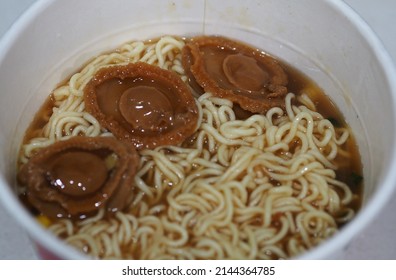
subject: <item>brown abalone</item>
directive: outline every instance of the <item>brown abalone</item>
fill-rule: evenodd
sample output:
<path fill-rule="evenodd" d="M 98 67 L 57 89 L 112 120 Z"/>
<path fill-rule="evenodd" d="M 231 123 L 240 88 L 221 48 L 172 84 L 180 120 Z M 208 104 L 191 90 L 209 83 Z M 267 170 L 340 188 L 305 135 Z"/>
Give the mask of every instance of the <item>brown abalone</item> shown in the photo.
<path fill-rule="evenodd" d="M 139 62 L 126 65 L 106 67 L 98 71 L 84 89 L 84 100 L 88 111 L 97 118 L 101 125 L 112 132 L 117 138 L 132 142 L 137 149 L 152 148 L 161 145 L 172 145 L 179 144 L 196 130 L 198 117 L 198 110 L 194 99 L 188 86 L 174 73 L 146 63 Z"/>
<path fill-rule="evenodd" d="M 112 137 L 87 137 L 79 136 L 57 142 L 41 150 L 31 158 L 21 169 L 18 175 L 18 179 L 21 185 L 26 186 L 26 196 L 31 205 L 43 215 L 54 218 L 63 218 L 67 217 L 81 219 L 96 213 L 99 209 L 104 208 L 110 213 L 125 208 L 131 200 L 131 195 L 134 187 L 133 178 L 139 164 L 139 157 L 135 149 L 127 143 L 122 142 Z"/>
<path fill-rule="evenodd" d="M 194 90 L 209 92 L 216 96 L 228 99 L 243 109 L 253 113 L 264 113 L 273 107 L 277 106 L 284 107 L 284 98 L 287 92 L 287 85 L 288 81 L 287 76 L 283 69 L 276 60 L 272 57 L 246 45 L 223 37 L 209 36 L 202 36 L 192 38 L 183 49 L 182 61 L 191 86 Z"/>

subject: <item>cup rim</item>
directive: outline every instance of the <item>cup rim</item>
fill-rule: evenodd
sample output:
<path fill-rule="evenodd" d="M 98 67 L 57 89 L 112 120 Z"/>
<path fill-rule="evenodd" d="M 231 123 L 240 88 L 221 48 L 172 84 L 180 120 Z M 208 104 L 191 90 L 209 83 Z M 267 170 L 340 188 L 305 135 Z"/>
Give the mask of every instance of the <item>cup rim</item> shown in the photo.
<path fill-rule="evenodd" d="M 343 228 L 341 232 L 318 246 L 295 258 L 298 259 L 319 259 L 329 257 L 338 249 L 341 249 L 347 245 L 357 233 L 364 229 L 385 206 L 392 196 L 396 188 L 396 173 L 391 171 L 396 169 L 396 146 L 394 146 L 391 152 L 392 159 L 388 168 L 383 174 L 384 176 L 379 190 L 375 192 L 369 201 L 361 208 L 356 217 Z M 3 204 L 6 211 L 16 220 L 19 225 L 23 227 L 31 238 L 41 246 L 62 259 L 88 259 L 89 257 L 63 242 L 38 223 L 25 207 L 23 207 L 6 181 L 3 175 L 0 176 L 0 200 Z M 393 129 L 394 138 L 396 139 L 396 69 L 391 57 L 378 37 L 368 24 L 347 4 L 342 1 L 334 0 L 327 0 L 326 3 L 329 7 L 348 18 L 351 24 L 366 41 L 380 63 L 390 89 L 390 94 L 393 110 L 392 114 L 395 121 Z M 0 41 L 0 62 L 2 61 L 22 31 L 50 5 L 57 0 L 37 0 L 17 19 L 3 36 Z"/>

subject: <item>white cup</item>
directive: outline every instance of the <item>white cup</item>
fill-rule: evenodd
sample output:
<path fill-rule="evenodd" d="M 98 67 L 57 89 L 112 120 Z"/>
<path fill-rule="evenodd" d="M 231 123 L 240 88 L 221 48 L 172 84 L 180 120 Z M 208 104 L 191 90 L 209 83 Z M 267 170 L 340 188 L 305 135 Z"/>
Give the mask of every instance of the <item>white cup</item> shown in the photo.
<path fill-rule="evenodd" d="M 9 212 L 26 230 L 39 247 L 42 258 L 80 259 L 86 257 L 58 240 L 43 228 L 22 205 L 15 194 L 16 157 L 25 130 L 40 106 L 51 91 L 59 83 L 81 67 L 83 63 L 94 56 L 113 49 L 127 41 L 157 37 L 166 34 L 184 36 L 200 34 L 216 34 L 242 40 L 282 59 L 306 74 L 319 84 L 341 110 L 352 129 L 358 143 L 363 165 L 364 187 L 363 207 L 356 217 L 335 236 L 300 257 L 310 259 L 335 258 L 358 233 L 375 218 L 386 203 L 396 185 L 396 99 L 396 72 L 388 55 L 372 31 L 347 5 L 340 1 L 303 0 L 299 1 L 277 0 L 232 0 L 226 1 L 214 0 L 198 1 L 176 0 L 171 1 L 155 0 L 126 0 L 108 1 L 104 0 L 68 1 L 55 0 L 51 1 L 39 1 L 28 10 L 3 38 L 0 45 L 0 198 Z"/>

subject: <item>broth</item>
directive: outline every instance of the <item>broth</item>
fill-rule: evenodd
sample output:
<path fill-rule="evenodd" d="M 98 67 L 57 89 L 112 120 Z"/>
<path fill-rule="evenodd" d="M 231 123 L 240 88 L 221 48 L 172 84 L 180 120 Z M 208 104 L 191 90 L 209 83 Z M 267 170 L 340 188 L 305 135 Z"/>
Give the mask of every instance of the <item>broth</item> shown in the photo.
<path fill-rule="evenodd" d="M 335 128 L 345 128 L 349 130 L 348 126 L 342 114 L 331 100 L 315 82 L 298 70 L 280 59 L 277 59 L 281 66 L 288 76 L 288 90 L 298 96 L 305 93 L 314 103 L 318 112 L 330 121 Z M 345 158 L 337 159 L 336 157 L 335 162 L 340 167 L 335 171 L 337 180 L 341 181 L 347 184 L 352 192 L 353 197 L 348 207 L 353 209 L 354 212 L 358 212 L 361 206 L 363 187 L 362 167 L 359 153 L 357 145 L 351 134 L 346 143 L 342 144 L 342 148 L 348 151 L 349 155 L 349 160 L 345 162 Z M 43 136 L 43 128 L 48 122 L 53 110 L 55 104 L 54 93 L 51 93 L 26 131 L 23 141 L 23 145 L 28 144 L 32 139 Z M 174 183 L 167 180 L 165 189 L 161 191 L 162 193 L 147 201 L 142 198 L 145 202 L 145 206 L 149 209 L 157 209 L 154 214 L 160 217 L 162 214 L 172 212 L 168 196 L 173 190 Z M 121 251 L 123 256 L 127 255 L 135 259 L 141 258 L 145 251 L 144 244 L 130 241 L 120 246 Z M 148 186 L 157 188 L 158 178 L 156 178 L 155 169 L 151 167 L 142 178 Z M 285 218 L 282 213 L 274 214 L 270 224 L 273 230 L 281 230 Z M 293 237 L 293 233 L 289 232 L 281 241 L 280 247 L 287 251 L 287 247 Z M 258 228 L 264 225 L 264 221 L 262 216 L 256 215 L 252 222 L 253 228 Z M 138 216 L 146 210 L 134 206 L 129 208 L 128 213 L 133 216 Z M 191 145 L 198 136 L 194 135 L 183 142 L 180 146 L 184 148 L 191 148 Z M 185 243 L 183 248 L 194 247 L 197 243 L 196 239 L 192 238 Z M 187 228 L 188 236 L 194 236 L 195 227 L 193 221 Z M 255 190 L 250 188 L 247 192 L 247 201 L 254 200 Z M 279 258 L 278 254 L 268 250 L 267 254 L 269 258 Z M 271 178 L 270 182 L 274 187 L 282 185 L 278 180 Z M 24 194 L 20 198 L 30 209 L 32 208 Z M 193 164 L 190 174 L 199 173 L 201 168 L 199 165 L 196 170 Z M 111 223 L 114 219 L 114 215 L 108 215 L 106 219 Z M 146 44 L 155 44 L 159 40 L 151 40 L 143 43 Z M 293 105 L 298 106 L 303 105 L 294 98 Z M 336 225 L 340 228 L 346 223 L 340 220 Z M 58 234 L 62 238 L 67 238 L 68 234 L 65 232 Z M 185 216 L 193 215 L 192 211 L 183 212 Z M 245 177 L 246 173 L 239 174 L 240 181 Z M 341 217 L 344 213 L 344 209 L 340 208 L 339 213 Z M 178 233 L 174 233 L 174 238 L 179 239 Z M 277 156 L 284 156 L 281 152 L 277 152 Z M 208 157 L 214 157 L 217 151 Z M 342 190 L 336 190 L 341 196 Z M 66 86 L 67 82 L 61 85 Z M 140 196 L 136 192 L 135 196 Z M 38 213 L 33 212 L 35 216 Z M 52 224 L 57 221 L 51 221 Z"/>

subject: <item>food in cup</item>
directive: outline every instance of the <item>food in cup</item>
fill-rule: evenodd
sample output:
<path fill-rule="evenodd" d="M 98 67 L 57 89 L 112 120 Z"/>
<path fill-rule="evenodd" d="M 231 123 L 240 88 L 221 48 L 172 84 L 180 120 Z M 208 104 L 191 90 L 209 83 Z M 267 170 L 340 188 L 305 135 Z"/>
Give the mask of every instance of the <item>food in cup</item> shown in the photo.
<path fill-rule="evenodd" d="M 129 205 L 110 214 L 100 207 L 95 215 L 85 215 L 70 219 L 45 217 L 49 220 L 48 229 L 67 242 L 95 258 L 170 259 L 267 259 L 289 258 L 303 253 L 335 234 L 339 228 L 352 219 L 360 207 L 362 186 L 360 157 L 352 133 L 337 109 L 314 82 L 279 59 L 271 56 L 263 51 L 231 39 L 212 37 L 183 38 L 164 36 L 157 40 L 137 41 L 125 44 L 115 51 L 96 57 L 61 86 L 55 89 L 27 132 L 20 156 L 20 166 L 27 165 L 41 150 L 78 137 L 115 138 L 121 141 L 131 137 L 112 132 L 111 125 L 105 127 L 85 102 L 101 83 L 94 83 L 96 74 L 118 72 L 106 69 L 121 69 L 120 74 L 140 65 L 146 70 L 155 67 L 179 77 L 194 98 L 194 103 L 189 102 L 187 107 L 197 114 L 188 125 L 189 131 L 180 143 L 159 145 L 148 148 L 133 140 L 129 144 L 139 151 L 140 162 L 132 183 Z M 219 65 L 206 65 L 211 59 L 202 59 L 200 70 L 194 70 L 200 54 L 193 43 L 203 39 L 207 41 L 224 42 L 235 47 L 227 49 L 218 45 L 222 58 L 216 61 Z M 202 77 L 202 70 L 222 68 L 222 79 L 227 79 L 226 85 L 216 82 L 215 86 L 207 87 L 212 81 Z M 259 84 L 256 79 L 245 85 L 238 74 L 239 68 L 258 69 Z M 117 98 L 112 110 L 126 111 L 117 115 L 128 121 L 128 115 L 121 99 Z M 222 94 L 231 90 L 233 95 L 242 94 L 246 102 L 238 103 L 238 98 Z M 115 83 L 122 84 L 130 75 L 121 75 Z M 273 105 L 257 111 L 256 103 Z M 165 94 L 165 103 L 171 105 L 175 100 Z M 22 189 L 22 199 L 29 195 L 29 188 Z M 274 71 L 267 70 L 267 63 L 260 63 L 261 59 L 274 67 Z M 174 117 L 156 109 L 156 115 Z M 130 97 L 128 88 L 117 92 Z M 33 209 L 34 215 L 43 216 L 39 209 Z M 136 120 L 132 116 L 128 123 L 136 126 Z M 149 119 L 144 129 L 153 127 Z M 158 136 L 161 140 L 161 129 L 157 129 Z"/>

